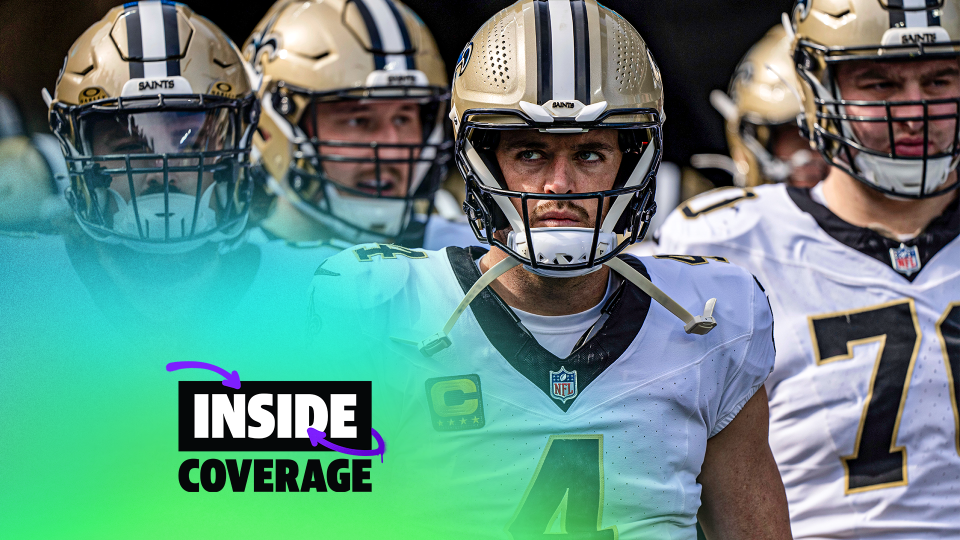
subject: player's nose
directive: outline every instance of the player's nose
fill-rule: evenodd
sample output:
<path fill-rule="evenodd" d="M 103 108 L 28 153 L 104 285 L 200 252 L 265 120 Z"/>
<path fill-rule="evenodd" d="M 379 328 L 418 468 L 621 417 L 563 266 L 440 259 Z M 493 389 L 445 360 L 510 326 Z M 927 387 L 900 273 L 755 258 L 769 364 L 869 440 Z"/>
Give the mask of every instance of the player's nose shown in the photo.
<path fill-rule="evenodd" d="M 573 193 L 575 184 L 574 169 L 573 165 L 570 160 L 562 157 L 556 157 L 551 163 L 546 171 L 546 179 L 544 185 L 544 193 L 560 194 Z"/>

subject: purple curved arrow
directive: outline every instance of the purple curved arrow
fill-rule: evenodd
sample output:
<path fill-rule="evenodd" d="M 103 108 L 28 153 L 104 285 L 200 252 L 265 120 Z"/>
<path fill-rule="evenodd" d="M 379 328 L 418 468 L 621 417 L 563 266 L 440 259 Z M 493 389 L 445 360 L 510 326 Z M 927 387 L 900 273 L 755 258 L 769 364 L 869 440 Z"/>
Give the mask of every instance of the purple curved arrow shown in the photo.
<path fill-rule="evenodd" d="M 192 361 L 183 361 L 179 362 L 171 362 L 166 365 L 166 371 L 171 372 L 182 369 L 193 368 L 209 370 L 215 372 L 224 377 L 222 384 L 230 388 L 239 389 L 241 385 L 241 382 L 237 371 L 229 372 L 217 366 L 208 363 Z"/>
<path fill-rule="evenodd" d="M 371 428 L 372 434 L 378 443 L 378 448 L 367 450 L 352 449 L 340 446 L 325 439 L 326 434 L 313 428 L 308 428 L 307 431 L 312 446 L 315 447 L 319 444 L 327 448 L 344 454 L 356 456 L 373 456 L 380 455 L 381 459 L 381 463 L 383 463 L 383 456 L 385 452 L 385 443 L 383 439 L 376 430 Z"/>

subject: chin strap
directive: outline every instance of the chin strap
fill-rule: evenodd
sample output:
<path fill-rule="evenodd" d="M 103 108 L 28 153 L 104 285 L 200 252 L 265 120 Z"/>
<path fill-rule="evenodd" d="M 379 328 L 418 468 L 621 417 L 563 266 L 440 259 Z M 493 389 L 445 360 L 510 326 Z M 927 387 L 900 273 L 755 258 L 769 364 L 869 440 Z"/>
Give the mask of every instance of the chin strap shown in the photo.
<path fill-rule="evenodd" d="M 429 357 L 436 353 L 449 347 L 452 343 L 448 335 L 459 318 L 473 300 L 488 286 L 506 272 L 523 263 L 512 257 L 507 257 L 495 265 L 481 276 L 471 288 L 448 319 L 442 330 L 438 333 L 418 343 L 393 337 L 391 339 L 400 343 L 416 346 L 424 356 Z"/>
<path fill-rule="evenodd" d="M 685 323 L 684 329 L 686 333 L 691 334 L 704 335 L 717 326 L 717 322 L 712 316 L 716 302 L 716 298 L 711 298 L 706 302 L 703 315 L 694 317 L 686 310 L 651 282 L 639 272 L 631 267 L 625 262 L 616 257 L 604 263 L 610 268 L 635 285 L 678 318 Z"/>
<path fill-rule="evenodd" d="M 691 334 L 704 335 L 717 326 L 717 322 L 712 316 L 716 301 L 715 297 L 707 301 L 703 315 L 695 317 L 647 279 L 642 274 L 631 267 L 625 262 L 615 257 L 604 264 L 635 285 L 677 317 L 683 321 L 686 333 Z M 468 306 L 488 286 L 506 272 L 522 263 L 512 257 L 507 257 L 482 275 L 466 294 L 449 318 L 441 331 L 428 338 L 418 342 L 391 337 L 396 342 L 417 347 L 425 357 L 430 357 L 452 345 L 449 333 Z"/>

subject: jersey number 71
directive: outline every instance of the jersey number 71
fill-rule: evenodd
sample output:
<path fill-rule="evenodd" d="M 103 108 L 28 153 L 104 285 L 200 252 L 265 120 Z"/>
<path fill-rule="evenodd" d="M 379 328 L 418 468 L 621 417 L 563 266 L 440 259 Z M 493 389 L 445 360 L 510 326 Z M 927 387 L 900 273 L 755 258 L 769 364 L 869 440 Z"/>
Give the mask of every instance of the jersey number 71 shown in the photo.
<path fill-rule="evenodd" d="M 880 342 L 880 349 L 874 367 L 852 455 L 840 457 L 846 474 L 846 494 L 908 484 L 906 448 L 896 446 L 897 436 L 914 366 L 921 343 L 921 333 L 913 299 L 905 299 L 851 311 L 811 317 L 810 325 L 817 365 L 852 359 L 854 346 L 871 342 Z M 960 301 L 949 306 L 937 323 L 936 329 L 945 359 L 946 372 L 957 434 L 956 449 L 960 454 L 960 414 L 956 403 L 960 389 Z"/>

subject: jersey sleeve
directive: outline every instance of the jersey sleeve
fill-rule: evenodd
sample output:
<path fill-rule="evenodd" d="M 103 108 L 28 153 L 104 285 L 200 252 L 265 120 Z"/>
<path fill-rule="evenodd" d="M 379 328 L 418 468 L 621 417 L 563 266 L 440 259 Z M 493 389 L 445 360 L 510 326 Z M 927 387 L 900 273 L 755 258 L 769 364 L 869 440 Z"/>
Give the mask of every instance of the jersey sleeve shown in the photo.
<path fill-rule="evenodd" d="M 753 297 L 749 305 L 752 311 L 751 329 L 745 342 L 741 342 L 743 351 L 738 364 L 731 367 L 726 376 L 720 397 L 718 413 L 709 436 L 713 437 L 728 425 L 764 383 L 774 367 L 775 347 L 773 335 L 773 318 L 768 300 L 759 282 L 755 282 L 753 289 Z"/>

